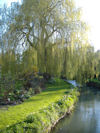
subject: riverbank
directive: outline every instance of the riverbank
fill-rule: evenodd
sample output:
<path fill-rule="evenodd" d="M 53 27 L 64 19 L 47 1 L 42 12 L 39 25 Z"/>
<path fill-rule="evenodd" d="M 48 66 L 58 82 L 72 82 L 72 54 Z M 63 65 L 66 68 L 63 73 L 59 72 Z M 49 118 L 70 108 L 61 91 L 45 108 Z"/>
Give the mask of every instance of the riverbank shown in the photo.
<path fill-rule="evenodd" d="M 3 107 L 0 111 L 0 125 L 1 133 L 5 132 L 8 133 L 20 133 L 18 132 L 25 133 L 47 133 L 67 112 L 69 113 L 73 108 L 74 104 L 77 102 L 79 93 L 77 89 L 78 88 L 71 89 L 72 87 L 72 85 L 63 81 L 64 80 L 56 79 L 54 83 L 50 84 L 47 84 L 46 86 L 47 90 L 46 88 L 42 93 L 37 95 L 33 97 L 21 104 L 16 106 L 11 107 L 11 106 L 7 108 L 7 110 L 4 108 Z"/>
<path fill-rule="evenodd" d="M 92 87 L 93 88 L 100 89 L 100 80 L 96 79 L 92 79 L 90 80 L 86 83 L 87 87 Z"/>
<path fill-rule="evenodd" d="M 87 89 L 87 87 L 82 90 L 84 90 L 81 94 L 77 103 L 77 105 L 71 115 L 64 117 L 64 119 L 60 120 L 60 121 L 55 127 L 52 131 L 51 133 L 100 133 L 100 107 L 99 109 L 100 105 L 100 90 L 98 89 L 93 88 L 95 89 L 93 89 L 88 87 Z"/>

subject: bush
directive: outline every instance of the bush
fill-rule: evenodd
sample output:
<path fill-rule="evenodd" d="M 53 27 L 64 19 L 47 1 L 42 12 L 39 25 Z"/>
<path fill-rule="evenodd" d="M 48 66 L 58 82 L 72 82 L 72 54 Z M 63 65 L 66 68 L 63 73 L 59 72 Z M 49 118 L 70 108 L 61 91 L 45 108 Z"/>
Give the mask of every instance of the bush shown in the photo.
<path fill-rule="evenodd" d="M 50 80 L 51 79 L 51 75 L 48 73 L 43 73 L 43 76 L 46 81 Z"/>
<path fill-rule="evenodd" d="M 93 87 L 99 89 L 100 89 L 100 81 L 96 79 L 91 79 L 93 80 L 90 80 L 85 84 L 89 87 Z"/>
<path fill-rule="evenodd" d="M 52 78 L 48 80 L 48 84 L 54 84 L 55 83 L 55 79 L 53 78 Z"/>

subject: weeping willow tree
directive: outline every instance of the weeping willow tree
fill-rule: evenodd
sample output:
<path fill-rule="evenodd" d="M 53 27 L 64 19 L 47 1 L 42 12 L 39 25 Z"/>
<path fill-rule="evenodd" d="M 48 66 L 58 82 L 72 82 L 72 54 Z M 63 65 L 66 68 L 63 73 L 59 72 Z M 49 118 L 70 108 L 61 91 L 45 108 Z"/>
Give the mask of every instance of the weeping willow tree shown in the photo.
<path fill-rule="evenodd" d="M 100 51 L 99 49 L 96 53 L 95 51 L 94 57 L 95 56 L 94 62 L 95 64 L 94 63 L 95 69 L 95 77 L 93 78 L 98 78 L 100 81 Z"/>
<path fill-rule="evenodd" d="M 42 0 L 38 1 L 36 0 L 23 0 L 23 3 L 20 8 L 19 13 L 14 19 L 14 23 L 11 24 L 10 28 L 12 33 L 14 32 L 16 36 L 20 43 L 21 44 L 28 45 L 34 48 L 34 49 L 37 53 L 38 66 L 41 72 L 47 72 L 48 53 L 48 49 L 52 49 L 58 42 L 55 40 L 59 40 L 59 42 L 62 42 L 62 38 L 64 39 L 63 43 L 66 43 L 67 39 L 66 36 L 69 35 L 70 37 L 70 33 L 72 30 L 76 30 L 79 28 L 78 25 L 81 26 L 81 22 L 79 21 L 80 11 L 75 8 L 73 1 L 66 0 L 45 0 L 47 1 Z M 16 32 L 15 30 L 16 28 Z"/>
<path fill-rule="evenodd" d="M 34 66 L 38 68 L 39 72 L 44 73 L 48 73 L 53 76 L 63 76 L 69 79 L 75 79 L 80 82 L 85 82 L 88 78 L 92 78 L 97 70 L 95 70 L 95 56 L 93 47 L 89 43 L 87 35 L 88 26 L 85 23 L 81 21 L 81 9 L 77 9 L 73 0 L 23 0 L 22 6 L 15 2 L 9 9 L 3 10 L 1 17 L 1 22 L 3 23 L 1 29 L 6 29 L 2 36 L 1 47 L 0 61 L 2 68 L 2 73 L 8 73 L 9 72 L 19 74 L 17 73 L 30 72 L 34 67 Z M 3 19 L 4 17 L 5 15 L 5 19 Z M 5 40 L 6 37 L 6 42 Z"/>

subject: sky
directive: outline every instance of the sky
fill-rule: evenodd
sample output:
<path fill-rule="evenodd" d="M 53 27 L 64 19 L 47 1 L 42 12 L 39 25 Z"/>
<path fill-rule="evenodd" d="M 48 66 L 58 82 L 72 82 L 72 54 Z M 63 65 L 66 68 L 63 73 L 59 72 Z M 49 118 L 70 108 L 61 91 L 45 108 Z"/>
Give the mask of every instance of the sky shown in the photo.
<path fill-rule="evenodd" d="M 91 29 L 89 33 L 89 38 L 92 43 L 93 47 L 94 45 L 95 50 L 100 50 L 100 0 L 75 0 L 76 4 L 77 7 L 81 7 L 83 11 L 83 14 L 82 19 L 89 25 Z M 12 2 L 17 2 L 17 1 L 21 2 L 21 0 L 0 0 L 0 6 L 1 8 L 4 3 L 6 3 L 9 7 L 11 3 Z"/>
<path fill-rule="evenodd" d="M 22 0 L 0 0 L 0 7 L 1 7 L 5 4 L 7 4 L 7 6 L 10 6 L 11 2 L 20 2 Z"/>
<path fill-rule="evenodd" d="M 89 33 L 89 38 L 91 41 L 95 49 L 96 50 L 100 50 L 100 0 L 75 0 L 76 4 L 77 7 L 81 7 L 83 11 L 83 17 L 82 17 L 85 22 L 87 22 L 91 29 Z"/>

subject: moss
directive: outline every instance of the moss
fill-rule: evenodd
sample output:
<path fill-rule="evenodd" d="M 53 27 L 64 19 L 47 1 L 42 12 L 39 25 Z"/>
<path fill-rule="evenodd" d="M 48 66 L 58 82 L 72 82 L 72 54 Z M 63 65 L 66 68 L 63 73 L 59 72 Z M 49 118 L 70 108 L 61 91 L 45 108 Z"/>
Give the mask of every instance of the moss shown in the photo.
<path fill-rule="evenodd" d="M 70 107 L 77 101 L 77 96 L 78 94 L 77 89 L 72 90 L 70 89 L 70 85 L 63 81 L 58 79 L 57 78 L 55 83 L 51 85 L 49 84 L 47 85 L 47 89 L 43 92 L 33 97 L 20 105 L 12 107 L 9 107 L 8 110 L 3 111 L 2 109 L 0 112 L 0 126 L 2 130 L 1 132 L 12 133 L 42 133 L 47 132 L 47 131 L 55 122 L 56 121 L 65 114 Z M 66 95 L 66 89 L 68 93 Z M 5 121 L 5 117 L 6 119 L 8 121 Z M 10 126 L 7 126 L 8 125 Z"/>

